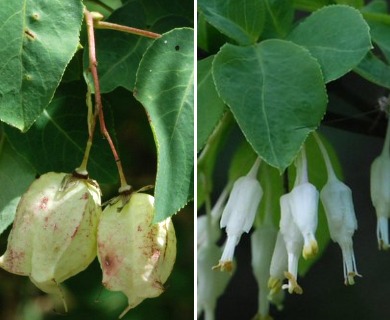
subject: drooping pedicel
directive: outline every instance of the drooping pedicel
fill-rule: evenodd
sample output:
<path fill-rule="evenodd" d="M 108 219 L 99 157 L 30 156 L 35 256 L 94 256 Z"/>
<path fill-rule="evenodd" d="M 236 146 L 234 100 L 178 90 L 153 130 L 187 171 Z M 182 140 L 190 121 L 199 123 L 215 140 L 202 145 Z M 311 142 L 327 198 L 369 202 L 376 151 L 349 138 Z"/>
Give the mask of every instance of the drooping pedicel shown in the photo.
<path fill-rule="evenodd" d="M 176 257 L 176 237 L 173 225 L 170 218 L 158 223 L 153 224 L 154 210 L 154 198 L 148 194 L 138 193 L 120 196 L 113 201 L 104 209 L 98 229 L 98 257 L 103 273 L 103 285 L 108 289 L 114 291 L 121 291 L 128 297 L 128 306 L 120 316 L 121 319 L 130 309 L 135 307 L 145 299 L 159 296 L 164 290 L 163 285 L 171 273 Z"/>
<path fill-rule="evenodd" d="M 97 227 L 101 212 L 101 200 L 100 189 L 95 181 L 74 176 L 71 174 L 50 172 L 43 175 L 32 183 L 28 190 L 22 197 L 18 205 L 13 227 L 10 233 L 6 252 L 0 258 L 0 267 L 12 273 L 20 275 L 29 276 L 32 282 L 42 291 L 63 296 L 59 284 L 85 269 L 96 258 L 96 243 Z"/>

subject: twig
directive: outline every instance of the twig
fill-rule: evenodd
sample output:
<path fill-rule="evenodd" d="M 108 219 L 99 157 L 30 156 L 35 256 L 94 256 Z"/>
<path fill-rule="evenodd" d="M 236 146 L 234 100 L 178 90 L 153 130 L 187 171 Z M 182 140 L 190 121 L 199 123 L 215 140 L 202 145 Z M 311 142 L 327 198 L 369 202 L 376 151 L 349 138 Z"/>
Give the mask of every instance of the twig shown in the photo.
<path fill-rule="evenodd" d="M 88 109 L 88 118 L 87 116 L 88 122 L 88 138 L 86 147 L 81 165 L 77 168 L 76 167 L 75 172 L 79 175 L 87 177 L 88 176 L 87 165 L 91 148 L 92 146 L 94 133 L 96 125 L 96 122 L 98 114 L 97 110 L 96 109 L 94 114 L 92 114 L 92 109 L 91 90 L 90 86 L 88 86 L 88 91 L 86 97 L 86 102 Z"/>
<path fill-rule="evenodd" d="M 89 11 L 85 9 L 84 14 L 86 21 L 88 37 L 89 53 L 89 65 L 90 71 L 92 75 L 94 85 L 95 107 L 95 115 L 98 114 L 100 127 L 102 133 L 107 140 L 113 154 L 115 161 L 117 165 L 121 185 L 119 190 L 123 191 L 131 189 L 127 182 L 124 175 L 122 165 L 114 144 L 106 127 L 104 118 L 103 109 L 101 98 L 100 86 L 98 74 L 97 69 L 97 64 L 95 47 L 94 26 L 94 20 L 92 15 Z"/>

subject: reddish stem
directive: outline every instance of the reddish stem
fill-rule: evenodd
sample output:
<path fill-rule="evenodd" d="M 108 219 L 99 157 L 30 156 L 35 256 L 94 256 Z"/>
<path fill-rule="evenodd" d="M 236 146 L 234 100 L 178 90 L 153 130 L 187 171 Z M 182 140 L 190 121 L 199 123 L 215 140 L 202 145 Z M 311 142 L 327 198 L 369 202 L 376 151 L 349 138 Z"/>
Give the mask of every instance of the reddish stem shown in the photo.
<path fill-rule="evenodd" d="M 89 65 L 90 71 L 92 75 L 94 85 L 95 107 L 95 114 L 94 118 L 96 119 L 96 115 L 100 116 L 99 117 L 99 122 L 101 131 L 104 136 L 107 140 L 113 154 L 115 161 L 117 165 L 121 185 L 120 189 L 126 188 L 130 187 L 129 186 L 126 181 L 123 171 L 122 165 L 114 144 L 106 127 L 104 118 L 103 107 L 101 99 L 100 85 L 99 80 L 97 68 L 97 63 L 95 47 L 94 26 L 94 22 L 93 18 L 91 14 L 88 10 L 84 10 L 85 17 L 87 26 L 88 37 L 89 53 Z M 94 128 L 95 124 L 93 124 L 92 131 Z"/>

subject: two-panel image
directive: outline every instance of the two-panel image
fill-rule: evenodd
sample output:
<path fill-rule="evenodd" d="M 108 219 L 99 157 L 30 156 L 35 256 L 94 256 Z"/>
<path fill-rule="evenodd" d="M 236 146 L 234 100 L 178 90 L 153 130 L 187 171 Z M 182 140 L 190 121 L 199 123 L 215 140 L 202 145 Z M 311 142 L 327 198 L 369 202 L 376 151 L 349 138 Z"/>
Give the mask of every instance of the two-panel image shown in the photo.
<path fill-rule="evenodd" d="M 390 272 L 389 237 L 390 197 L 390 0 L 65 0 L 0 0 L 0 217 L 0 320 L 108 320 L 113 319 L 152 320 L 384 320 L 389 319 Z"/>

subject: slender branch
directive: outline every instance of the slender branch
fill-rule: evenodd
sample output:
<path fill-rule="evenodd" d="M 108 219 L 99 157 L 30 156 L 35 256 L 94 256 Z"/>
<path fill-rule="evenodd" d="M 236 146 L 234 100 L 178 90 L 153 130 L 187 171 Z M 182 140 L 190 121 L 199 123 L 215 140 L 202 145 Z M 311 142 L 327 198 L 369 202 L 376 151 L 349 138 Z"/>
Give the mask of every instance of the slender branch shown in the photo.
<path fill-rule="evenodd" d="M 86 97 L 86 104 L 88 108 L 88 118 L 87 116 L 88 122 L 88 133 L 89 133 L 86 147 L 81 165 L 77 168 L 76 167 L 75 171 L 78 175 L 88 176 L 87 165 L 91 148 L 93 143 L 93 138 L 95 130 L 98 113 L 97 114 L 96 109 L 94 115 L 92 112 L 93 109 L 91 97 L 91 89 L 89 85 L 88 87 L 88 91 Z"/>
<path fill-rule="evenodd" d="M 97 69 L 97 64 L 95 47 L 94 26 L 94 22 L 92 14 L 88 10 L 84 10 L 85 19 L 86 19 L 88 37 L 89 51 L 89 63 L 90 71 L 92 75 L 94 85 L 95 107 L 95 114 L 98 114 L 100 127 L 102 133 L 107 140 L 113 154 L 117 166 L 120 179 L 120 192 L 129 190 L 130 186 L 128 185 L 124 175 L 122 165 L 114 144 L 106 127 L 104 118 L 103 109 L 101 98 L 100 86 L 98 74 Z"/>
<path fill-rule="evenodd" d="M 161 36 L 162 35 L 156 33 L 144 30 L 131 27 L 117 24 L 103 21 L 95 20 L 94 23 L 94 27 L 97 29 L 107 29 L 120 31 L 128 33 L 142 36 L 154 39 L 160 38 Z"/>

